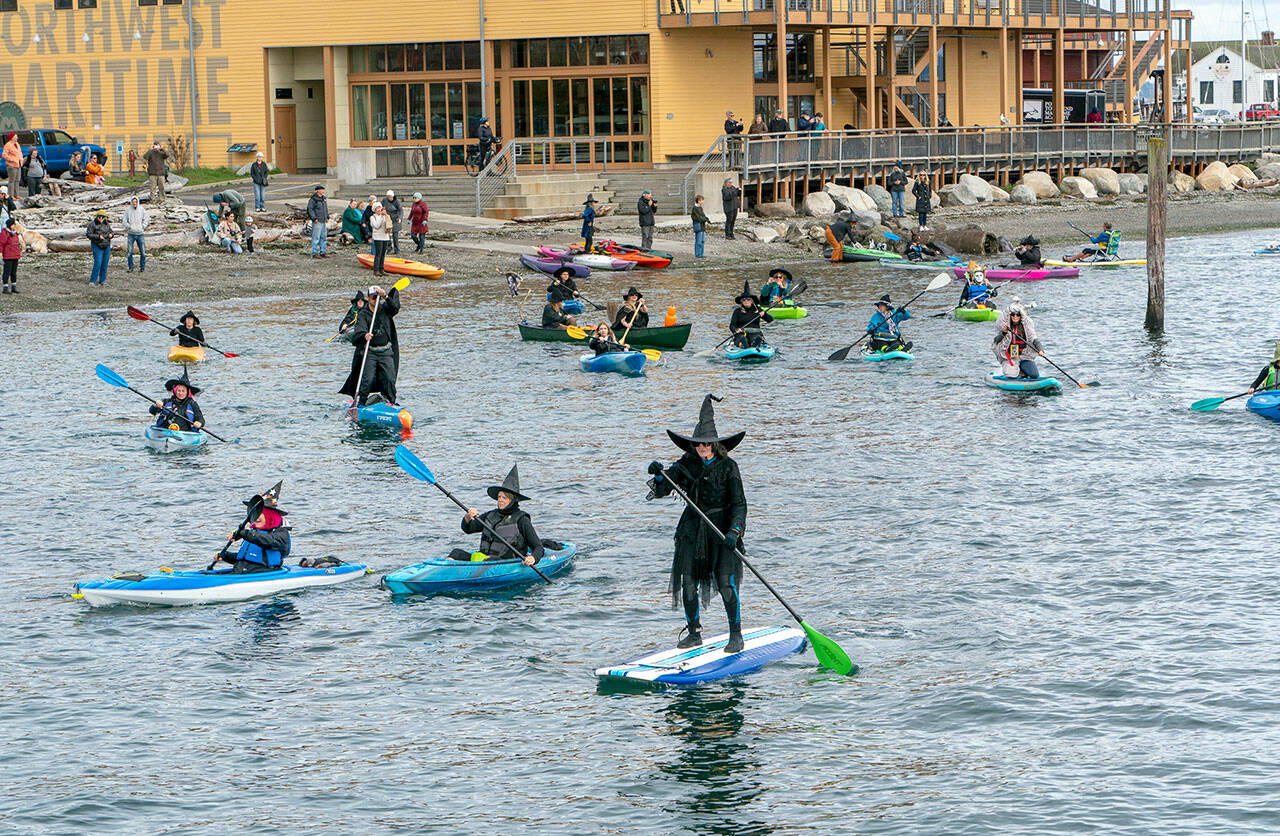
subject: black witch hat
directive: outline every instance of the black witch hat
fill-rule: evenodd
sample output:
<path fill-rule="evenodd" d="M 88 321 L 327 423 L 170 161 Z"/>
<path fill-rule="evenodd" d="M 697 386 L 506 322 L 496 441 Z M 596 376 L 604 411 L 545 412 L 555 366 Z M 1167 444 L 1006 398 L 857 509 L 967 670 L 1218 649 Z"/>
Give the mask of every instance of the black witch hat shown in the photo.
<path fill-rule="evenodd" d="M 1026 246 L 1040 246 L 1040 241 L 1032 235 L 1027 235 L 1020 243 L 1021 245 Z"/>
<path fill-rule="evenodd" d="M 247 506 L 251 506 L 256 502 L 261 501 L 262 508 L 268 508 L 273 510 L 282 516 L 286 516 L 288 512 L 281 509 L 278 504 L 280 493 L 282 488 L 283 480 L 280 480 L 266 492 L 254 496 L 249 499 L 241 503 Z"/>
<path fill-rule="evenodd" d="M 786 277 L 788 282 L 792 282 L 793 278 L 792 274 L 784 268 L 780 267 L 775 267 L 768 272 L 771 279 L 774 274 L 781 274 Z"/>
<path fill-rule="evenodd" d="M 176 385 L 180 384 L 186 386 L 188 390 L 189 396 L 193 397 L 201 392 L 201 389 L 190 382 L 187 370 L 184 365 L 184 371 L 181 378 L 175 378 L 167 380 L 164 385 L 171 394 Z"/>
<path fill-rule="evenodd" d="M 632 296 L 636 296 L 643 299 L 643 294 L 632 284 L 623 296 L 623 300 L 626 301 Z"/>
<path fill-rule="evenodd" d="M 586 199 L 583 203 L 584 206 L 588 206 L 594 203 L 598 203 L 593 194 L 589 194 Z"/>
<path fill-rule="evenodd" d="M 531 499 L 520 492 L 518 468 L 518 464 L 512 467 L 501 485 L 491 486 L 487 488 L 487 492 L 491 499 L 497 500 L 499 491 L 504 491 L 514 496 L 517 501 L 527 500 Z"/>
<path fill-rule="evenodd" d="M 201 322 L 192 309 L 180 316 L 179 322 L 184 322 L 189 317 L 193 320 L 193 324 L 198 326 Z"/>
<path fill-rule="evenodd" d="M 758 296 L 752 293 L 749 286 L 749 280 L 744 280 L 743 292 L 735 298 L 735 304 L 740 304 L 745 299 L 750 297 L 753 301 L 754 305 L 759 306 L 760 302 Z"/>
<path fill-rule="evenodd" d="M 365 293 L 362 289 L 358 289 L 356 292 L 354 297 L 350 300 L 352 304 L 357 303 L 366 299 Z"/>
<path fill-rule="evenodd" d="M 696 443 L 719 443 L 727 452 L 733 449 L 745 438 L 745 430 L 729 436 L 720 437 L 715 426 L 713 403 L 723 400 L 713 394 L 709 394 L 704 397 L 697 423 L 691 435 L 684 435 L 671 430 L 666 431 L 675 445 L 686 452 L 692 452 Z"/>

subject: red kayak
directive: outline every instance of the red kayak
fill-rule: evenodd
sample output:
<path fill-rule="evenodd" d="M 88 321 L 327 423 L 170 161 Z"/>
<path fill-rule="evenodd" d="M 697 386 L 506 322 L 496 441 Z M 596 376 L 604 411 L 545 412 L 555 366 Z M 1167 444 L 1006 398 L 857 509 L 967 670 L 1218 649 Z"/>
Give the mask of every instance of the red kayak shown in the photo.
<path fill-rule="evenodd" d="M 669 255 L 643 251 L 637 248 L 617 244 L 611 241 L 598 243 L 595 249 L 617 259 L 636 263 L 637 267 L 651 268 L 655 269 L 668 267 L 674 259 Z"/>

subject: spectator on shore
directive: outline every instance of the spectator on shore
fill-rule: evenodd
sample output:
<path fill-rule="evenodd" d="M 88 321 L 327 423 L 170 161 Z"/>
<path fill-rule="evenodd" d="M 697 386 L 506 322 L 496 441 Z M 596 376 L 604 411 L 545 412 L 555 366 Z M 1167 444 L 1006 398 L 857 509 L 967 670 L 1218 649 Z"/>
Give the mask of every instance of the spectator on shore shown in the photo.
<path fill-rule="evenodd" d="M 371 220 L 375 210 L 375 207 L 379 205 L 377 196 L 371 193 L 362 210 L 362 225 L 364 233 L 364 239 L 370 243 L 370 255 L 374 254 Z"/>
<path fill-rule="evenodd" d="M 749 135 L 758 134 L 763 134 L 768 132 L 768 127 L 762 114 L 756 113 L 754 119 L 747 132 Z"/>
<path fill-rule="evenodd" d="M 351 236 L 357 246 L 363 244 L 365 240 L 362 211 L 363 207 L 358 200 L 352 197 L 342 215 L 341 231 Z"/>
<path fill-rule="evenodd" d="M 46 173 L 45 167 L 37 149 L 33 146 L 26 159 L 26 184 L 29 197 L 40 194 Z"/>
<path fill-rule="evenodd" d="M 592 193 L 583 202 L 584 209 L 581 215 L 582 222 L 581 231 L 584 252 L 591 253 L 594 243 L 594 237 L 596 212 L 595 207 L 597 203 Z"/>
<path fill-rule="evenodd" d="M 4 294 L 18 294 L 17 277 L 17 269 L 22 249 L 21 238 L 15 228 L 18 222 L 10 216 L 5 222 L 3 227 L 0 231 L 0 256 L 3 260 L 2 282 Z"/>
<path fill-rule="evenodd" d="M 265 162 L 265 153 L 258 152 L 254 163 L 250 167 L 250 174 L 253 187 L 254 201 L 254 210 L 260 212 L 265 210 L 265 199 L 266 189 L 269 184 L 269 167 Z"/>
<path fill-rule="evenodd" d="M 312 222 L 311 239 L 311 254 L 313 258 L 327 258 L 327 223 L 329 215 L 325 193 L 325 188 L 321 183 L 314 186 L 313 193 L 308 202 L 306 212 L 307 218 Z"/>
<path fill-rule="evenodd" d="M 411 237 L 415 244 L 416 252 L 421 254 L 424 250 L 426 237 L 428 230 L 429 209 L 420 192 L 414 193 L 414 200 L 409 213 Z"/>
<path fill-rule="evenodd" d="M 373 271 L 376 276 L 385 275 L 384 266 L 385 259 L 390 242 L 392 225 L 389 215 L 384 205 L 375 203 L 370 219 L 371 238 L 374 250 Z"/>
<path fill-rule="evenodd" d="M 212 195 L 211 200 L 222 205 L 234 215 L 238 226 L 242 226 L 246 215 L 246 207 L 244 198 L 239 192 L 233 189 L 225 189 Z"/>
<path fill-rule="evenodd" d="M 744 129 L 743 123 L 737 118 L 732 110 L 726 112 L 726 118 L 724 122 L 724 133 L 730 136 L 735 136 L 741 134 Z"/>
<path fill-rule="evenodd" d="M 396 196 L 394 190 L 388 190 L 381 202 L 390 222 L 390 238 L 392 252 L 396 255 L 400 255 L 399 244 L 399 236 L 402 228 L 403 208 L 401 203 Z"/>
<path fill-rule="evenodd" d="M 790 129 L 790 125 L 781 108 L 778 108 L 768 124 L 768 133 L 787 133 Z"/>
<path fill-rule="evenodd" d="M 68 169 L 62 176 L 63 179 L 83 182 L 85 179 L 85 170 L 82 151 L 77 150 L 71 154 L 68 165 Z"/>
<path fill-rule="evenodd" d="M 901 162 L 896 162 L 887 180 L 888 187 L 891 197 L 891 215 L 896 218 L 905 217 L 904 203 L 906 187 L 909 180 L 903 169 Z"/>
<path fill-rule="evenodd" d="M 704 196 L 700 194 L 695 195 L 694 206 L 691 212 L 691 217 L 694 234 L 694 258 L 704 258 L 706 230 L 708 219 L 703 207 Z"/>
<path fill-rule="evenodd" d="M 932 208 L 931 202 L 932 196 L 932 190 L 925 172 L 917 173 L 916 181 L 912 188 L 912 194 L 916 199 L 915 208 L 918 218 L 919 229 L 927 229 L 927 218 Z"/>
<path fill-rule="evenodd" d="M 7 171 L 10 194 L 16 196 L 22 180 L 21 172 L 23 163 L 23 153 L 16 132 L 10 132 L 7 136 L 3 149 L 2 156 Z"/>
<path fill-rule="evenodd" d="M 230 253 L 243 254 L 243 249 L 240 242 L 241 236 L 241 228 L 236 222 L 234 214 L 229 211 L 224 213 L 218 225 L 217 236 L 221 245 Z"/>
<path fill-rule="evenodd" d="M 89 156 L 89 160 L 85 169 L 85 182 L 92 185 L 105 185 L 105 168 L 99 155 L 95 153 Z"/>
<path fill-rule="evenodd" d="M 167 199 L 166 190 L 166 180 L 168 172 L 168 162 L 171 156 L 162 146 L 158 139 L 144 155 L 150 192 L 150 202 L 153 207 L 163 206 Z"/>
<path fill-rule="evenodd" d="M 125 227 L 126 237 L 127 272 L 134 272 L 134 257 L 133 252 L 136 244 L 139 255 L 139 272 L 145 272 L 146 256 L 145 229 L 151 219 L 145 208 L 141 207 L 137 197 L 133 197 L 124 212 L 123 221 Z"/>
<path fill-rule="evenodd" d="M 638 221 L 641 234 L 641 249 L 647 252 L 651 250 L 655 224 L 655 216 L 657 208 L 657 203 L 653 198 L 651 190 L 645 189 L 637 202 Z"/>
<path fill-rule="evenodd" d="M 0 185 L 0 226 L 2 226 L 7 219 L 15 214 L 16 210 L 16 204 L 9 193 L 8 186 L 4 185 Z"/>
<path fill-rule="evenodd" d="M 93 265 L 90 280 L 90 284 L 105 285 L 110 253 L 111 240 L 114 234 L 105 211 L 99 210 L 86 227 L 86 234 L 91 244 L 91 252 Z"/>
<path fill-rule="evenodd" d="M 722 206 L 725 216 L 725 239 L 734 240 L 734 227 L 739 210 L 741 191 L 732 178 L 726 178 L 721 192 L 722 200 Z"/>

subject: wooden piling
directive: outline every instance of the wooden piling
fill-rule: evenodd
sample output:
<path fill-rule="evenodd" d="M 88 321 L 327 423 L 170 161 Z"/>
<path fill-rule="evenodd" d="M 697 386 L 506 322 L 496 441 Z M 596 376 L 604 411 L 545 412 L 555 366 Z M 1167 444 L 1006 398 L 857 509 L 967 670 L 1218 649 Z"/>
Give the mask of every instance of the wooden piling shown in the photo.
<path fill-rule="evenodd" d="M 1148 138 L 1148 219 L 1146 249 L 1148 292 L 1145 327 L 1148 332 L 1162 332 L 1164 325 L 1164 271 L 1166 216 L 1166 185 L 1169 173 L 1168 143 L 1166 137 L 1154 135 Z"/>

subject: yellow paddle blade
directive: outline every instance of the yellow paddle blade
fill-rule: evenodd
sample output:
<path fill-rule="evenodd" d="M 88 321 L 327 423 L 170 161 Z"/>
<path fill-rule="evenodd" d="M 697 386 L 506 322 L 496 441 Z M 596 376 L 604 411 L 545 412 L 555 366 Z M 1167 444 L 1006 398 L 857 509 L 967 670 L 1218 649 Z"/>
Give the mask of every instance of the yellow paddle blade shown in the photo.
<path fill-rule="evenodd" d="M 411 278 L 407 276 L 396 282 L 392 287 L 397 291 L 401 291 L 407 288 L 411 283 Z"/>
<path fill-rule="evenodd" d="M 580 340 L 587 339 L 589 336 L 586 331 L 579 327 L 575 326 L 567 326 L 566 331 L 570 337 L 576 340 Z"/>
<path fill-rule="evenodd" d="M 660 359 L 662 355 L 660 351 L 653 349 L 638 349 L 643 354 L 650 360 L 656 361 Z"/>

